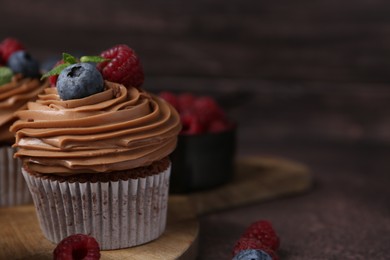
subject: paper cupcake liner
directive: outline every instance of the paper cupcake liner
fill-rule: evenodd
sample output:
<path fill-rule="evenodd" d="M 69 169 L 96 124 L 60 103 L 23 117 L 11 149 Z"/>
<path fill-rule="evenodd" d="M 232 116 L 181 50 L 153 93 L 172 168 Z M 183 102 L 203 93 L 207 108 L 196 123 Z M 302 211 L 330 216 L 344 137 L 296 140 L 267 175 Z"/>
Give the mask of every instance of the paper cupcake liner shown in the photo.
<path fill-rule="evenodd" d="M 22 169 L 23 174 L 31 191 L 40 225 L 45 237 L 55 243 L 72 234 L 81 233 L 93 236 L 99 243 L 102 250 L 125 248 L 142 244 L 158 238 L 165 231 L 166 223 L 170 168 L 156 175 L 135 179 L 93 183 L 89 182 L 83 183 L 74 182 L 74 183 L 56 181 L 35 177 Z"/>
<path fill-rule="evenodd" d="M 20 160 L 13 158 L 13 154 L 15 153 L 15 149 L 10 146 L 1 146 L 0 149 L 0 206 L 5 207 L 18 205 L 32 203 L 32 199 L 29 190 L 21 172 L 21 164 Z"/>

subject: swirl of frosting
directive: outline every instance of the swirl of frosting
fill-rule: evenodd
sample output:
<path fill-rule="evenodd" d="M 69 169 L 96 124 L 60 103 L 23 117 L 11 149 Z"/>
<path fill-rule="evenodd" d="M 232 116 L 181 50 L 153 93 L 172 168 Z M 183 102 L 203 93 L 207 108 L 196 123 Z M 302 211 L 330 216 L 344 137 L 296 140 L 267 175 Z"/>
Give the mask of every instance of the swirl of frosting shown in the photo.
<path fill-rule="evenodd" d="M 14 113 L 15 112 L 22 109 L 25 109 L 28 101 L 34 100 L 43 89 L 48 86 L 48 81 L 42 82 L 38 79 L 30 78 L 24 78 L 20 75 L 15 75 L 9 83 L 0 86 L 0 142 L 7 142 L 12 143 L 14 139 L 14 135 L 8 129 L 17 118 Z"/>
<path fill-rule="evenodd" d="M 105 81 L 105 91 L 84 98 L 64 101 L 60 99 L 56 88 L 47 88 L 37 101 L 28 103 L 28 109 L 17 113 L 19 120 L 12 125 L 11 131 L 16 132 L 16 141 L 15 146 L 19 148 L 15 156 L 21 158 L 28 168 L 39 173 L 61 175 L 65 176 L 83 173 L 100 173 L 125 170 L 148 165 L 169 155 L 176 148 L 177 136 L 181 129 L 180 116 L 173 107 L 163 100 L 142 90 L 135 88 L 127 88 L 120 84 Z"/>

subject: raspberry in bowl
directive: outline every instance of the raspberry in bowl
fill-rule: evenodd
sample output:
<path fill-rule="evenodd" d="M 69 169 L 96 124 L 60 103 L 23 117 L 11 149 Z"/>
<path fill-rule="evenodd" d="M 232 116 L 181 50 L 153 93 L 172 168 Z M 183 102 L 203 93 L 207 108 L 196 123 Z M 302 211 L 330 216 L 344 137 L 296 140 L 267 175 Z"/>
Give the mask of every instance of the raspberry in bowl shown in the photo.
<path fill-rule="evenodd" d="M 234 162 L 236 146 L 236 125 L 229 120 L 220 105 L 211 96 L 196 96 L 190 93 L 173 94 L 172 92 L 163 91 L 158 95 L 175 107 L 180 115 L 182 125 L 182 129 L 179 135 L 177 147 L 171 156 L 172 164 L 172 171 L 170 187 L 170 193 L 186 193 L 209 189 L 216 187 L 228 182 L 232 179 L 234 172 Z"/>

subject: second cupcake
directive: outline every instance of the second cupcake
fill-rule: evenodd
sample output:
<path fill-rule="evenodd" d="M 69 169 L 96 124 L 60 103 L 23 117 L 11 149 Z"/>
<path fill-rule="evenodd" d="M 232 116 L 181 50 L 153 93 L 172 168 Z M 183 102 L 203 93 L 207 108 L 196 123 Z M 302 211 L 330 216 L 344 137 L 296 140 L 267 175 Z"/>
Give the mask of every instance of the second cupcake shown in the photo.
<path fill-rule="evenodd" d="M 21 173 L 21 165 L 19 160 L 12 158 L 15 150 L 12 146 L 14 142 L 14 134 L 9 131 L 9 128 L 16 119 L 14 112 L 25 109 L 27 102 L 36 99 L 38 95 L 48 84 L 48 80 L 40 81 L 40 76 L 39 63 L 26 51 L 24 46 L 16 39 L 12 38 L 6 38 L 0 44 L 0 207 L 6 207 L 30 203 L 32 203 L 32 199 L 25 181 Z"/>

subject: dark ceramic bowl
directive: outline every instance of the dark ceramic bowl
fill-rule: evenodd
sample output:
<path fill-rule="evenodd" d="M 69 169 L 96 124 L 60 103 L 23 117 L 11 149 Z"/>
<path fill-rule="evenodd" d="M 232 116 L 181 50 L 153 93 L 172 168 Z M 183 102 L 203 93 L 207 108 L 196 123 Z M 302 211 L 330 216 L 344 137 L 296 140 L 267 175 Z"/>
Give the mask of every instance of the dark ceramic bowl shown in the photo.
<path fill-rule="evenodd" d="M 172 169 L 170 185 L 170 193 L 186 193 L 213 188 L 232 180 L 234 169 L 234 162 L 236 147 L 236 127 L 232 129 L 218 133 L 210 133 L 194 135 L 179 135 L 177 147 L 171 156 L 172 164 Z"/>

